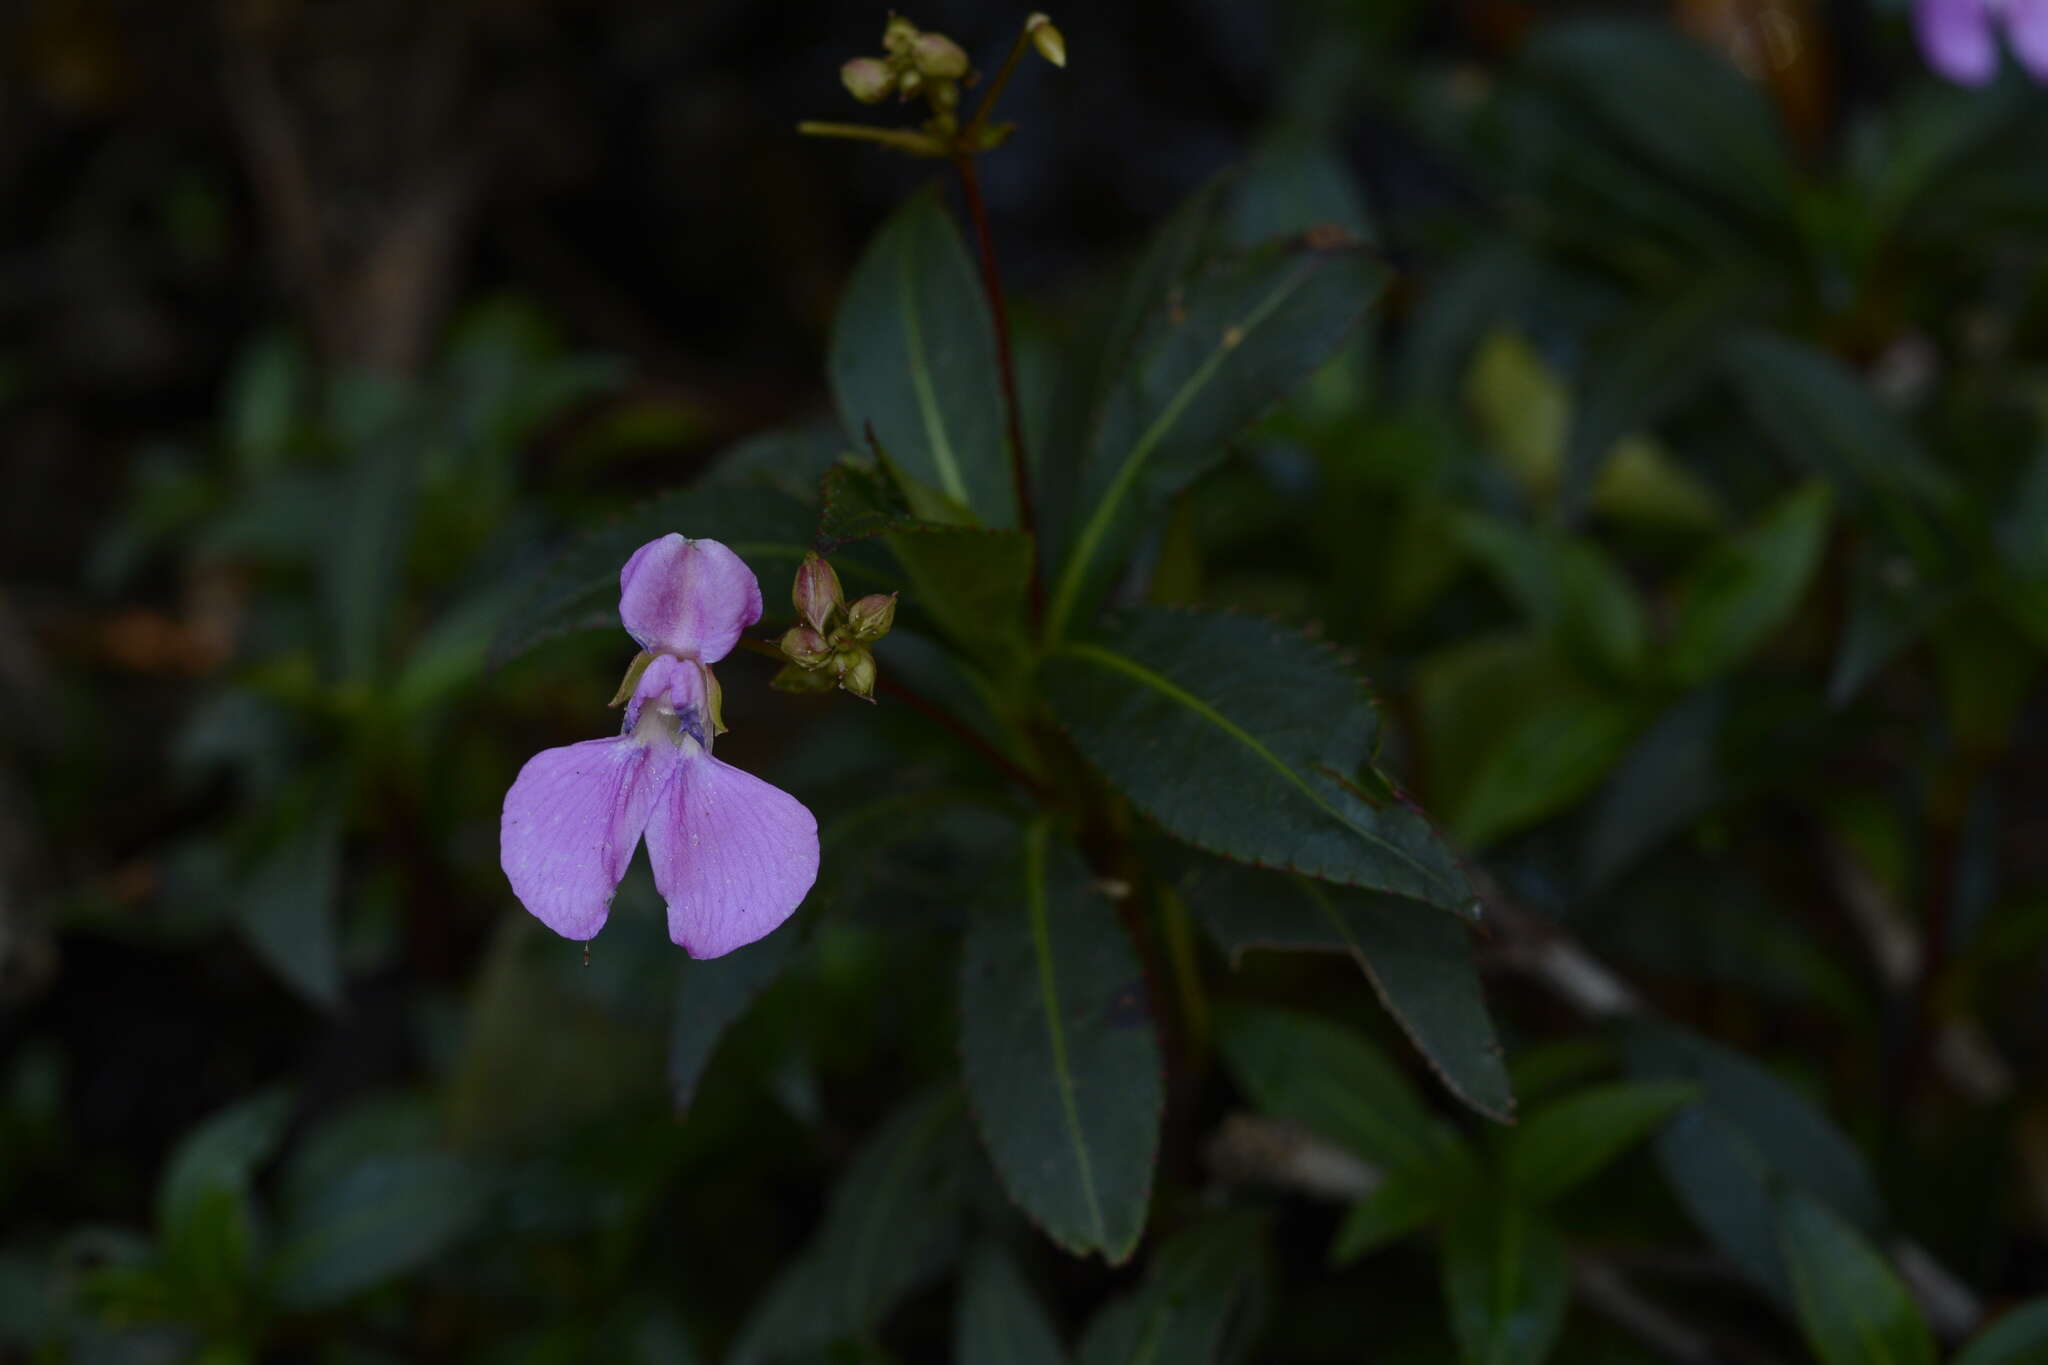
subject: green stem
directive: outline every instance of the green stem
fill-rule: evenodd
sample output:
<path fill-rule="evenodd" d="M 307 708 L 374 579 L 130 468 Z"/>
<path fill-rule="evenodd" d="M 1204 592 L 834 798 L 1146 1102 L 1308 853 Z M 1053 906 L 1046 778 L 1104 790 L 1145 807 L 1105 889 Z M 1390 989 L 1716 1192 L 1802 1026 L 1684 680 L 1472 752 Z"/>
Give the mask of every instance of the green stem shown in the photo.
<path fill-rule="evenodd" d="M 858 124 L 816 121 L 805 121 L 798 124 L 798 133 L 808 136 L 877 142 L 922 156 L 945 155 L 946 149 L 942 143 L 926 134 L 910 130 L 881 128 Z"/>

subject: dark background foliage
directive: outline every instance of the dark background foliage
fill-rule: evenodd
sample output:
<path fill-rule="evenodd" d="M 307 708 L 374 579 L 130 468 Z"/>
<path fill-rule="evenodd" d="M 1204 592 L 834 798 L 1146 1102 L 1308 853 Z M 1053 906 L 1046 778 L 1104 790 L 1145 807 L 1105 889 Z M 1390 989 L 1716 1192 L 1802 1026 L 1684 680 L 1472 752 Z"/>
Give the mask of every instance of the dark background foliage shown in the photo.
<path fill-rule="evenodd" d="M 839 1359 L 947 1359 L 956 1297 L 992 1314 L 1035 1294 L 1072 1340 L 1112 1296 L 1175 1272 L 1269 1329 L 1252 1360 L 1442 1360 L 1457 1352 L 1427 1238 L 1327 1266 L 1341 1216 L 1312 1171 L 1346 1124 L 1270 1078 L 1257 1004 L 1315 1004 L 1377 1050 L 1331 1042 L 1329 1070 L 1376 1106 L 1507 1148 L 1440 1088 L 1340 961 L 1193 951 L 1217 991 L 1175 1029 L 1155 1225 L 1184 1239 L 1121 1270 L 1061 1257 L 1010 1216 L 940 1085 L 954 1073 L 952 956 L 996 839 L 953 783 L 959 754 L 911 714 L 771 695 L 761 660 L 733 660 L 725 754 L 804 797 L 827 829 L 819 926 L 738 976 L 679 966 L 640 868 L 588 966 L 521 916 L 495 865 L 497 803 L 526 754 L 598 732 L 620 637 L 586 633 L 495 662 L 537 568 L 575 532 L 686 483 L 816 485 L 810 453 L 743 439 L 831 420 L 825 359 L 835 306 L 866 240 L 930 169 L 876 150 L 797 139 L 797 119 L 853 117 L 837 64 L 874 46 L 881 13 L 850 4 L 15 0 L 0 31 L 0 1135 L 0 1359 L 692 1360 L 759 1343 L 762 1294 L 798 1266 L 792 1304 L 833 1300 L 851 1263 L 888 1319 Z M 1373 675 L 1391 768 L 1461 844 L 1495 915 L 1478 936 L 1491 1008 L 1523 1107 L 1620 1075 L 1699 1081 L 1710 1106 L 1637 1146 L 1691 1091 L 1576 1116 L 1610 1164 L 1557 1205 L 1575 1295 L 1557 1360 L 1794 1360 L 1805 1350 L 1776 1242 L 1746 1258 L 1686 1137 L 1716 1123 L 1776 1134 L 1805 1194 L 1783 1225 L 1848 1277 L 1821 1298 L 1884 1303 L 1838 1219 L 1863 1228 L 1948 1340 L 2047 1288 L 2039 666 L 2048 602 L 2048 92 L 1940 89 L 1920 68 L 1898 6 L 1725 0 L 1653 5 L 1190 1 L 1058 13 L 1073 64 L 1020 76 L 1004 106 L 1021 130 L 983 169 L 1032 386 L 1060 387 L 1032 358 L 1084 345 L 1105 294 L 1176 203 L 1232 163 L 1309 166 L 1256 184 L 1274 223 L 1349 194 L 1394 276 L 1380 319 L 1149 531 L 1141 596 L 1246 609 L 1314 628 Z M 963 1259 L 951 1216 L 891 1206 L 883 1253 L 834 1233 L 898 1151 L 981 1232 Z M 944 3 L 911 16 L 993 64 L 1021 15 Z M 1659 1036 L 1586 1015 L 1584 962 L 1691 1033 Z M 1215 1271 L 1221 1207 L 1266 1219 L 1243 1283 Z M 1447 1264 L 1506 1235 L 1460 1217 L 1433 1231 Z M 1699 1036 L 1752 1058 L 1782 1091 L 1704 1051 Z M 1223 1324 L 1201 1337 L 1204 1360 L 1252 1348 Z M 1526 1282 L 1495 1301 L 1545 1316 Z"/>

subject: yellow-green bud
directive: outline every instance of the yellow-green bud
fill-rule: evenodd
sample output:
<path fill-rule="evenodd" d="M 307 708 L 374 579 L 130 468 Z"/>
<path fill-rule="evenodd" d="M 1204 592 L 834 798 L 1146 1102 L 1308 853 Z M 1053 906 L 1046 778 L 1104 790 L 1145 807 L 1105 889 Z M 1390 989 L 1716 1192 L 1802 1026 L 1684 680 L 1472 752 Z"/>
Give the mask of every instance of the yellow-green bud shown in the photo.
<path fill-rule="evenodd" d="M 836 573 L 827 562 L 814 553 L 809 553 L 795 575 L 792 594 L 793 604 L 801 619 L 819 634 L 827 634 L 833 611 L 844 604 L 843 591 Z"/>
<path fill-rule="evenodd" d="M 885 99 L 895 87 L 896 77 L 887 64 L 879 59 L 862 57 L 847 61 L 842 67 L 841 74 L 844 85 L 854 98 L 865 104 L 875 104 Z"/>
<path fill-rule="evenodd" d="M 913 23 L 902 16 L 892 15 L 887 23 L 882 40 L 884 49 L 892 55 L 900 57 L 908 55 L 919 36 L 919 31 Z"/>
<path fill-rule="evenodd" d="M 911 50 L 911 58 L 918 71 L 933 81 L 953 81 L 965 76 L 970 68 L 969 59 L 963 50 L 949 38 L 937 33 L 924 33 L 915 40 Z"/>
<path fill-rule="evenodd" d="M 1063 34 L 1043 12 L 1033 14 L 1026 19 L 1026 29 L 1035 48 L 1042 57 L 1057 67 L 1064 68 L 1067 60 Z"/>
<path fill-rule="evenodd" d="M 892 626 L 897 604 L 897 594 L 870 594 L 851 604 L 847 610 L 849 627 L 856 639 L 865 642 L 878 640 L 888 633 Z"/>
<path fill-rule="evenodd" d="M 842 688 L 855 696 L 872 701 L 877 675 L 875 662 L 868 650 L 862 649 L 843 657 L 844 667 L 839 683 Z"/>
<path fill-rule="evenodd" d="M 781 651 L 793 662 L 807 669 L 819 668 L 831 659 L 832 647 L 818 632 L 806 626 L 797 626 L 785 633 L 780 642 Z"/>

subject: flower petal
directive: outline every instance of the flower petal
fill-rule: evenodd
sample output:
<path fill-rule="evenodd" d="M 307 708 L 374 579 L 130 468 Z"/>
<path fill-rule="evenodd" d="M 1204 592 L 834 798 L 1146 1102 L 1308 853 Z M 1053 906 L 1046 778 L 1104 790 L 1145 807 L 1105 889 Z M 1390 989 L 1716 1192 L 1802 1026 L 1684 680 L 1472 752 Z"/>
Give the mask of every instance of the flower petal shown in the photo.
<path fill-rule="evenodd" d="M 653 657 L 642 673 L 626 706 L 623 730 L 629 733 L 635 731 L 645 704 L 652 702 L 671 708 L 680 718 L 680 730 L 701 744 L 707 743 L 711 727 L 709 703 L 705 683 L 706 669 L 694 662 L 666 654 Z"/>
<path fill-rule="evenodd" d="M 2048 84 L 2048 0 L 2008 0 L 2006 15 L 2010 45 L 2018 61 L 2036 81 Z"/>
<path fill-rule="evenodd" d="M 667 901 L 671 939 L 697 958 L 719 957 L 767 935 L 791 916 L 815 881 L 819 862 L 818 828 L 810 811 L 783 790 L 687 745 L 675 777 L 662 792 L 646 832 L 656 884 Z"/>
<path fill-rule="evenodd" d="M 1916 0 L 1914 15 L 1919 42 L 1925 59 L 1939 74 L 1956 83 L 1975 86 L 1989 83 L 1997 74 L 1998 54 L 1988 0 Z"/>
<path fill-rule="evenodd" d="M 644 649 L 681 655 L 712 664 L 730 652 L 744 629 L 760 619 L 763 603 L 756 576 L 732 550 L 715 540 L 691 540 L 673 532 L 638 549 L 622 568 L 620 614 L 626 629 Z"/>
<path fill-rule="evenodd" d="M 586 940 L 598 934 L 657 797 L 676 769 L 680 753 L 669 743 L 647 744 L 629 737 L 588 741 L 542 751 L 527 762 L 506 795 L 501 822 L 501 865 L 522 905 L 552 930 L 569 939 Z"/>

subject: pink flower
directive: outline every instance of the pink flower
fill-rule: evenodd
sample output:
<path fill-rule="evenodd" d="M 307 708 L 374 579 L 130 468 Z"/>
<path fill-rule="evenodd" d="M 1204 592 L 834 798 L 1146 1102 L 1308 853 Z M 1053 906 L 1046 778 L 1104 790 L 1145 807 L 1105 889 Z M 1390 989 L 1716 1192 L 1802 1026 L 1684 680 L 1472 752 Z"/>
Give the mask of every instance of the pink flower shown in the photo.
<path fill-rule="evenodd" d="M 1999 61 L 1996 27 L 2002 19 L 2010 47 L 2023 68 L 2038 81 L 2048 82 L 2048 0 L 1916 0 L 1914 17 L 1920 46 L 1929 64 L 1944 77 L 1961 85 L 1985 85 L 1996 77 Z"/>
<path fill-rule="evenodd" d="M 667 902 L 670 938 L 696 958 L 718 957 L 769 934 L 791 915 L 814 883 L 820 859 L 816 823 L 808 809 L 788 794 L 712 756 L 716 686 L 708 666 L 724 657 L 763 610 L 758 581 L 733 551 L 716 541 L 669 534 L 638 549 L 622 568 L 620 614 L 626 629 L 651 657 L 632 688 L 621 735 L 545 750 L 526 763 L 505 798 L 501 827 L 501 865 L 522 905 L 551 929 L 569 939 L 589 940 L 603 928 L 615 891 L 644 833 L 657 887 Z"/>

